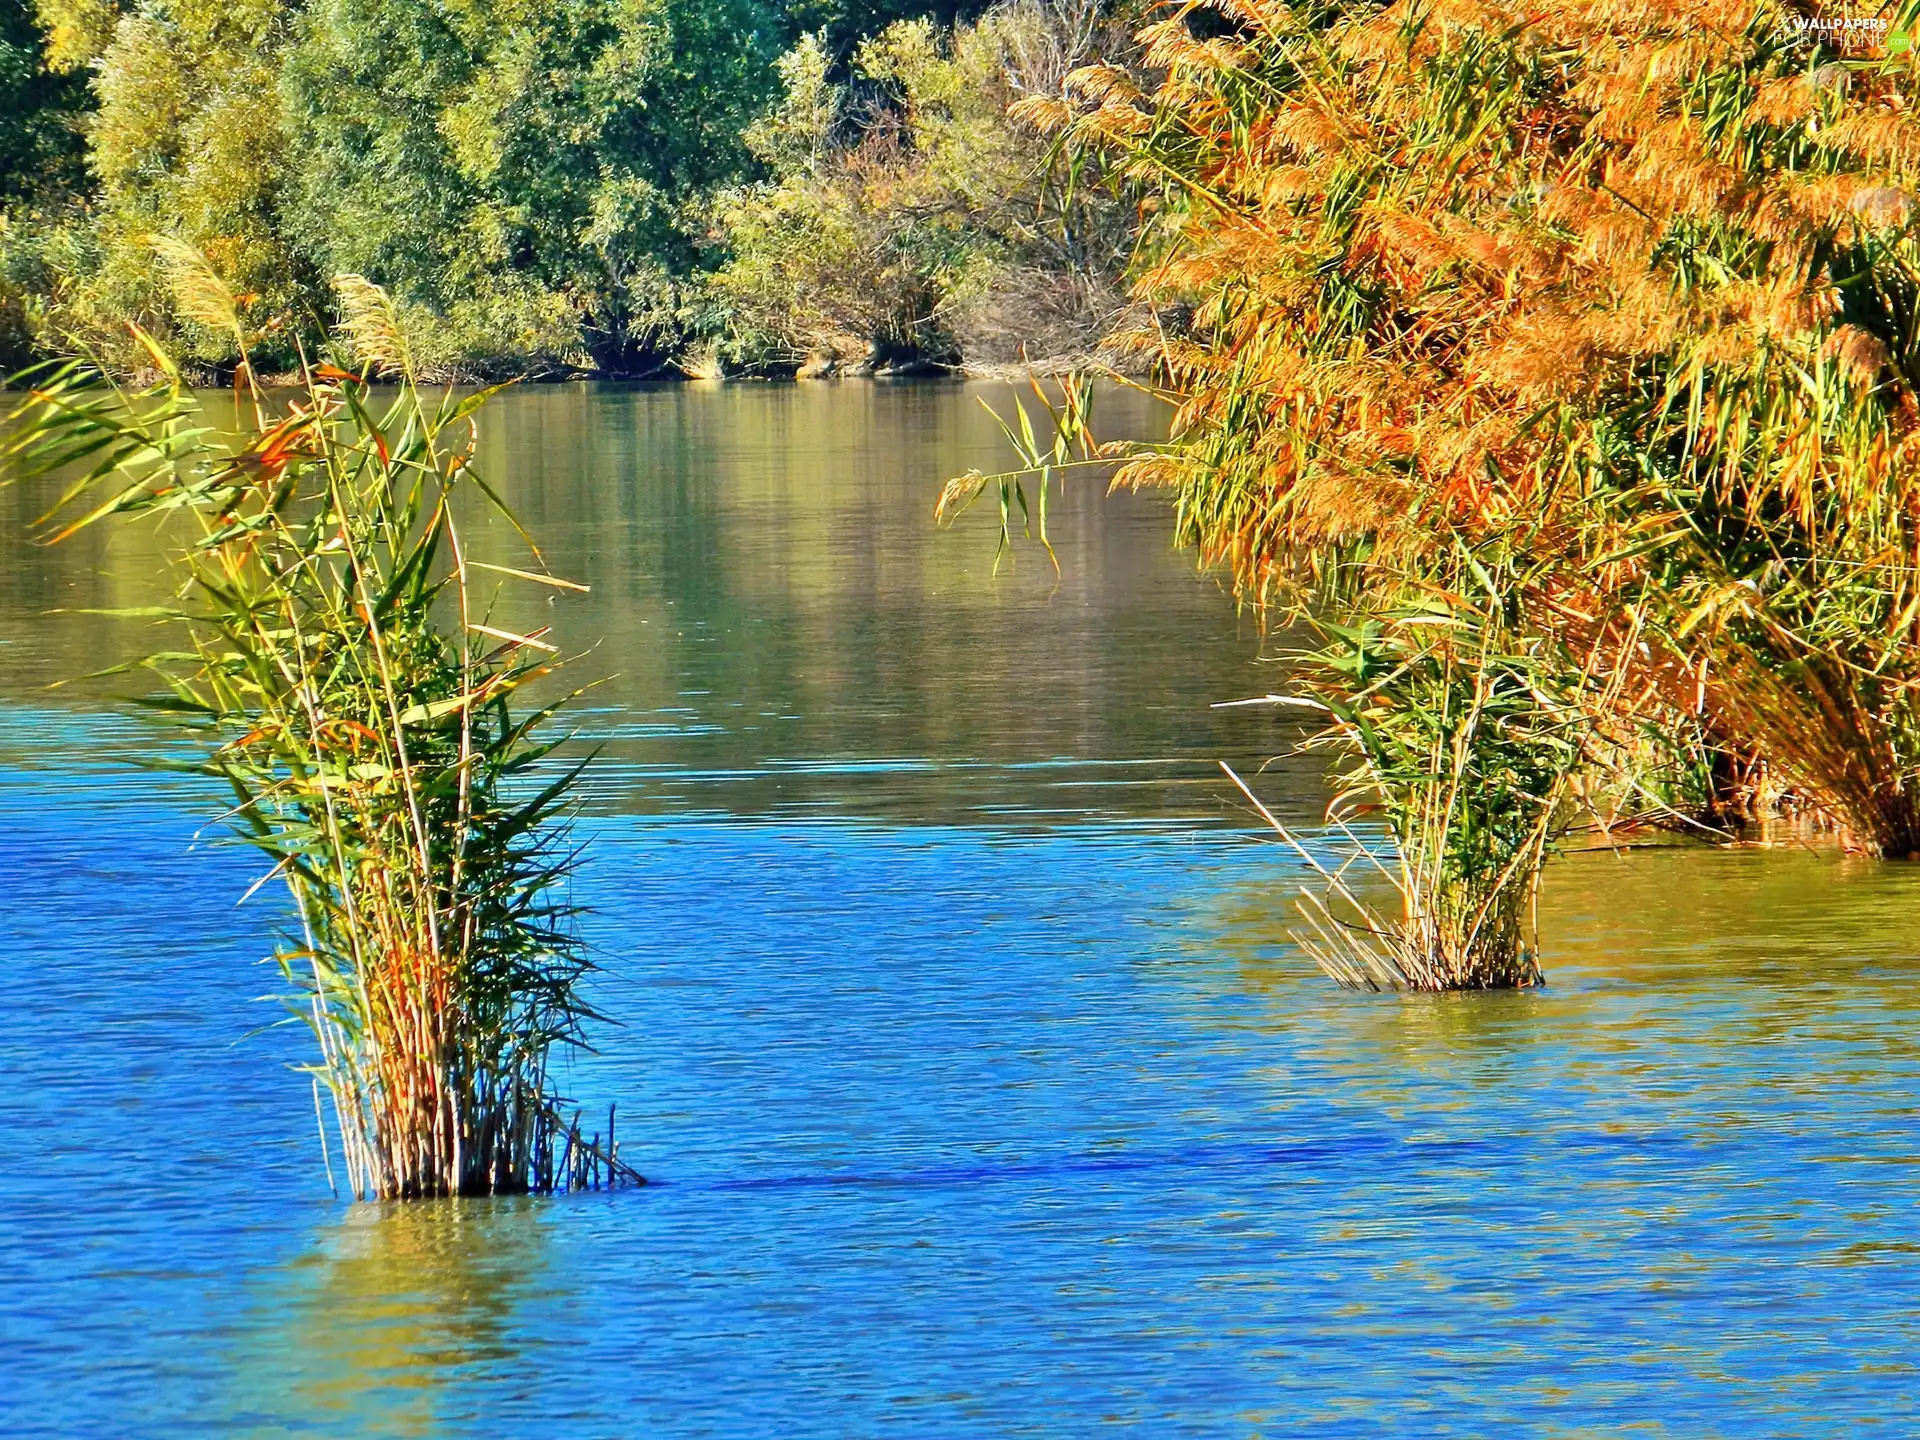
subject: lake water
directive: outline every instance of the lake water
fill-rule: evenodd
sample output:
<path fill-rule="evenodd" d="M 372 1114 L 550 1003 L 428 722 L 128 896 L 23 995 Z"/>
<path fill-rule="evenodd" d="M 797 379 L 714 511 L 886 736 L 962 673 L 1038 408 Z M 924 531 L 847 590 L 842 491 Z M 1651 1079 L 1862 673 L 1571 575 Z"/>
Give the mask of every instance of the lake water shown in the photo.
<path fill-rule="evenodd" d="M 1170 549 L 1163 504 L 1075 487 L 1056 516 L 1060 577 L 1033 551 L 993 578 L 990 518 L 935 532 L 930 504 L 947 474 L 1002 461 L 980 387 L 849 384 L 512 393 L 489 415 L 485 459 L 558 571 L 594 587 L 550 615 L 596 688 L 580 724 L 601 745 L 580 888 L 608 1021 L 568 1078 L 589 1106 L 619 1101 L 624 1150 L 655 1184 L 615 1194 L 371 1207 L 328 1195 L 296 1029 L 275 1027 L 267 899 L 235 909 L 254 862 L 198 831 L 214 798 L 126 763 L 148 731 L 114 700 L 130 681 L 46 686 L 133 653 L 146 637 L 83 610 L 154 599 L 153 538 L 131 531 L 47 553 L 18 542 L 29 499 L 0 492 L 0 1066 L 0 1435 L 761 1436 L 1819 1435 L 1912 1432 L 1919 1329 L 1920 874 L 1807 850 L 1663 850 L 1569 856 L 1552 870 L 1544 908 L 1550 987 L 1534 993 L 1411 998 L 1339 992 L 1288 943 L 1286 907 L 1300 870 L 1235 804 L 1215 761 L 1251 772 L 1290 743 L 1268 712 L 1209 708 L 1283 683 L 1227 596 Z M 1292 760 L 1256 782 L 1287 817 L 1312 822 L 1315 774 Z M 1148 434 L 1155 414 L 1114 397 L 1105 430 Z"/>

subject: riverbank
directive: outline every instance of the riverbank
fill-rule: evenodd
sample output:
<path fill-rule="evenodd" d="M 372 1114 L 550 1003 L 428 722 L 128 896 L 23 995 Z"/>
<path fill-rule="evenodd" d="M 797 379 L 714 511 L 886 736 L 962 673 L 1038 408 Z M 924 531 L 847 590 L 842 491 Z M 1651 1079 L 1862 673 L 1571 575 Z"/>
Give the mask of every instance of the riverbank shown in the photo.
<path fill-rule="evenodd" d="M 518 371 L 442 371 L 423 377 L 428 383 L 459 385 L 670 385 L 694 383 L 869 381 L 898 382 L 931 381 L 1011 385 L 1089 374 L 1132 380 L 1146 378 L 1147 366 L 1137 363 L 1116 363 L 1116 357 L 1101 353 L 1080 352 L 1016 363 L 855 362 L 845 364 L 818 357 L 779 367 L 729 368 L 702 356 L 639 373 L 607 375 L 588 368 L 540 366 Z M 190 364 L 182 368 L 182 379 L 194 389 L 219 390 L 233 385 L 234 369 Z M 153 366 L 134 366 L 116 372 L 116 381 L 136 390 L 164 384 L 168 377 Z M 289 370 L 263 374 L 260 382 L 269 389 L 291 388 L 303 383 L 299 371 Z"/>

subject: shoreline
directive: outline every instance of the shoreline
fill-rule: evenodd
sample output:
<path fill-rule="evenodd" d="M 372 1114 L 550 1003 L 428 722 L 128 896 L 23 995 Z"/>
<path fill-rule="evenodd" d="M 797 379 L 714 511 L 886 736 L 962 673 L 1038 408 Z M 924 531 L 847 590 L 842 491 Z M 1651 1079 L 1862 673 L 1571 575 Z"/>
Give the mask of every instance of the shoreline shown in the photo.
<path fill-rule="evenodd" d="M 462 388 L 507 385 L 547 386 L 584 383 L 632 386 L 763 384 L 811 384 L 846 381 L 889 383 L 959 382 L 1018 383 L 1090 373 L 1140 379 L 1147 367 L 1119 367 L 1097 355 L 1076 353 L 1021 363 L 984 362 L 947 364 L 918 361 L 899 365 L 758 369 L 700 371 L 674 366 L 641 374 L 606 373 L 590 369 L 538 368 L 509 373 L 443 372 L 421 375 L 421 384 Z M 232 388 L 235 370 L 182 366 L 182 378 L 188 389 L 209 390 Z M 166 380 L 163 372 L 153 367 L 111 371 L 100 367 L 113 381 L 138 389 L 152 388 Z M 258 383 L 269 389 L 290 388 L 304 383 L 298 370 L 261 373 Z M 17 388 L 0 382 L 0 389 Z"/>

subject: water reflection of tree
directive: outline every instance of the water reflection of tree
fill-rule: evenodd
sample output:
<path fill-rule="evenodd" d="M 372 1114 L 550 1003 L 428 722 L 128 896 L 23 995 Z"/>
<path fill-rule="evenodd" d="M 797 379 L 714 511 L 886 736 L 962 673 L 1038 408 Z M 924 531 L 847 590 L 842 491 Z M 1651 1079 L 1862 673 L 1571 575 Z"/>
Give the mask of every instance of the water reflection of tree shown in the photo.
<path fill-rule="evenodd" d="M 342 1220 L 322 1231 L 312 1259 L 316 1282 L 289 1319 L 295 1375 L 285 1399 L 302 1417 L 351 1421 L 356 1433 L 411 1436 L 440 1433 L 454 1414 L 474 1409 L 487 1382 L 518 1371 L 520 1317 L 542 1284 L 548 1256 L 542 1201 L 523 1198 L 353 1206 Z"/>
<path fill-rule="evenodd" d="M 994 546 L 976 531 L 939 532 L 931 516 L 942 481 L 972 466 L 999 468 L 1006 444 L 979 399 L 1007 409 L 1008 393 L 995 387 L 837 385 L 655 389 L 549 386 L 504 396 L 481 426 L 479 470 L 508 484 L 510 506 L 541 540 L 553 572 L 592 586 L 588 595 L 503 594 L 494 622 L 531 631 L 553 622 L 558 601 L 568 634 L 601 637 L 581 677 L 610 676 L 587 697 L 590 736 L 607 747 L 601 782 L 609 799 L 645 813 L 689 808 L 763 814 L 795 807 L 964 823 L 1021 809 L 1161 815 L 1220 812 L 1216 757 L 1254 766 L 1289 743 L 1265 708 L 1210 709 L 1280 683 L 1250 663 L 1260 644 L 1250 617 L 1236 636 L 1231 603 L 1167 545 L 1165 517 L 1154 497 L 1106 496 L 1095 478 L 1067 487 L 1050 517 L 1065 569 L 1059 577 L 1036 549 L 992 577 Z M 115 531 L 113 552 L 25 547 L 26 495 L 0 490 L 0 637 L 9 635 L 0 698 L 53 704 L 128 688 L 124 679 L 47 694 L 43 688 L 138 651 L 139 630 L 80 609 L 159 604 L 160 536 L 143 528 Z M 1157 404 L 1126 392 L 1103 392 L 1095 411 L 1102 438 L 1151 435 L 1166 422 Z M 489 530 L 472 516 L 474 558 L 518 566 L 522 543 L 504 522 Z M 939 768 L 822 769 L 817 762 L 849 758 L 984 762 Z M 1297 792 L 1319 795 L 1317 768 Z"/>
<path fill-rule="evenodd" d="M 1006 444 L 979 399 L 1007 408 L 1007 394 L 991 387 L 831 385 L 630 392 L 559 387 L 516 395 L 481 441 L 481 469 L 515 477 L 509 503 L 541 540 L 553 569 L 593 587 L 566 602 L 578 633 L 603 635 L 592 665 L 614 678 L 587 703 L 621 709 L 606 763 L 647 767 L 633 778 L 663 789 L 667 809 L 691 798 L 665 770 L 713 778 L 693 803 L 757 815 L 798 806 L 840 809 L 850 797 L 890 818 L 970 822 L 983 806 L 1123 808 L 1138 801 L 1149 813 L 1217 804 L 1213 756 L 1244 757 L 1274 727 L 1267 713 L 1208 706 L 1258 691 L 1268 678 L 1250 665 L 1258 643 L 1251 621 L 1237 637 L 1230 603 L 1166 545 L 1163 516 L 1151 498 L 1107 497 L 1095 478 L 1068 487 L 1051 516 L 1065 570 L 1058 577 L 1038 549 L 992 576 L 994 545 L 934 527 L 931 504 L 943 479 L 970 466 L 999 467 Z M 957 758 L 1026 765 L 1075 758 L 1157 760 L 1201 796 L 1176 795 L 1156 772 L 1028 773 L 1011 785 L 997 769 L 869 772 L 862 780 L 790 761 L 853 757 Z M 1104 392 L 1095 408 L 1103 437 L 1152 434 L 1165 417 L 1150 401 Z M 503 527 L 472 542 L 483 560 L 517 542 Z M 503 609 L 500 624 L 538 626 L 551 618 Z"/>

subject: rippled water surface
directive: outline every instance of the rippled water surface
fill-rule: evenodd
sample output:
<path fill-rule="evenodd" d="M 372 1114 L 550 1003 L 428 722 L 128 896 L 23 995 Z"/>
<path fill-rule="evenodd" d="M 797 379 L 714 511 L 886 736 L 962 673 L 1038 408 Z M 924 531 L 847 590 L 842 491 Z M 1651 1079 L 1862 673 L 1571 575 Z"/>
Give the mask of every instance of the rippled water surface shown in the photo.
<path fill-rule="evenodd" d="M 656 1183 L 641 1191 L 510 1202 L 351 1207 L 326 1192 L 298 1029 L 274 1026 L 271 901 L 233 906 L 256 870 L 246 853 L 196 837 L 214 797 L 126 764 L 150 736 L 104 684 L 44 687 L 133 652 L 145 637 L 81 610 L 150 599 L 154 538 L 133 533 L 50 554 L 17 543 L 26 497 L 0 497 L 0 945 L 8 982 L 0 1016 L 0 1433 L 83 1435 L 1068 1435 L 1909 1435 L 1920 1327 L 1915 1105 L 1920 967 L 1915 872 L 1803 850 L 1639 850 L 1559 861 L 1545 903 L 1551 986 L 1534 994 L 1403 999 L 1338 992 L 1287 943 L 1284 905 L 1299 869 L 1228 801 L 1213 762 L 1253 766 L 1288 744 L 1265 712 L 1208 708 L 1280 684 L 1227 598 L 1166 547 L 1167 515 L 1152 499 L 1072 493 L 1056 527 L 1064 575 L 1030 553 L 995 580 L 989 520 L 936 533 L 927 513 L 941 477 L 998 460 L 991 424 L 967 388 L 854 385 L 511 394 L 493 416 L 488 458 L 558 570 L 595 587 L 549 617 L 604 675 L 582 724 L 603 746 L 581 882 L 607 1023 L 569 1078 L 584 1103 L 619 1102 L 624 1149 Z M 1296 763 L 1270 768 L 1262 790 L 1296 820 L 1314 814 L 1315 778 Z M 1146 434 L 1155 417 L 1114 402 L 1107 429 Z"/>

